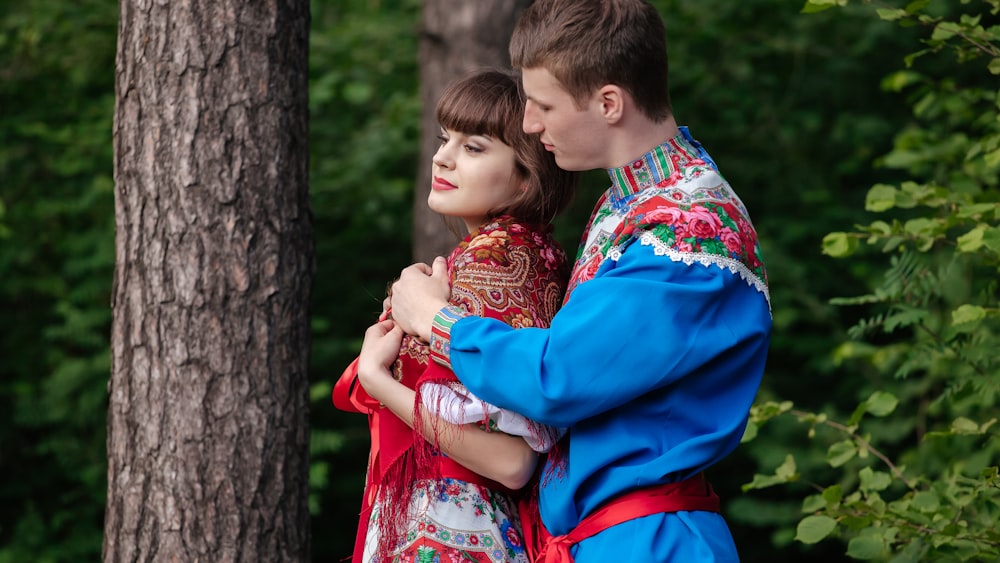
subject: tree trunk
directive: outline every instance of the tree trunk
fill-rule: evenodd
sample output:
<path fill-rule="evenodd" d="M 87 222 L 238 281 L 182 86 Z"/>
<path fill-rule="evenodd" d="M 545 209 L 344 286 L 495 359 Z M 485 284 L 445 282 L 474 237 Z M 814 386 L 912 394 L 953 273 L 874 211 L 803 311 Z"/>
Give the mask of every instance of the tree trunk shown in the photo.
<path fill-rule="evenodd" d="M 456 238 L 446 227 L 441 217 L 427 207 L 433 156 L 437 148 L 436 133 L 439 127 L 435 114 L 435 106 L 442 91 L 451 81 L 467 72 L 483 66 L 509 67 L 508 45 L 511 34 L 520 12 L 530 4 L 532 0 L 423 0 L 422 31 L 419 50 L 420 72 L 420 95 L 423 105 L 421 120 L 421 153 L 415 192 L 413 254 L 416 261 L 430 262 L 435 256 L 447 254 L 456 244 Z"/>
<path fill-rule="evenodd" d="M 307 95 L 309 1 L 254 2 L 235 0 L 120 0 L 114 135 L 116 244 L 108 424 L 108 486 L 103 561 L 307 561 L 309 557 L 308 464 L 308 414 L 309 304 L 314 266 L 312 228 L 308 206 Z"/>

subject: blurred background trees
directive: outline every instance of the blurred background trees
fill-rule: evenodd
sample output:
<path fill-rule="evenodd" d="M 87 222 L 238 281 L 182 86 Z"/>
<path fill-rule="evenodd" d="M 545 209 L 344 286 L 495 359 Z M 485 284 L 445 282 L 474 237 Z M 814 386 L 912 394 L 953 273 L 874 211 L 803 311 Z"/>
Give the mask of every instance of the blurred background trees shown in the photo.
<path fill-rule="evenodd" d="M 863 0 L 814 0 L 811 4 L 838 8 L 803 15 L 804 1 L 654 0 L 667 25 L 675 112 L 709 150 L 752 212 L 767 260 L 775 325 L 754 437 L 711 473 L 744 561 L 842 561 L 853 539 L 853 555 L 889 560 L 889 533 L 862 538 L 861 529 L 884 526 L 875 494 L 888 506 L 914 491 L 903 484 L 882 485 L 887 468 L 856 439 L 874 444 L 920 492 L 931 481 L 990 483 L 981 473 L 996 465 L 996 428 L 988 424 L 996 405 L 997 366 L 983 346 L 996 335 L 996 246 L 997 144 L 997 56 L 933 48 L 952 28 L 929 23 L 906 26 Z M 0 7 L 0 418 L 0 561 L 94 561 L 100 552 L 106 476 L 105 437 L 114 238 L 111 131 L 117 4 L 109 0 L 41 0 Z M 314 560 L 337 560 L 350 553 L 368 444 L 364 419 L 334 410 L 329 400 L 332 383 L 357 351 L 363 330 L 379 312 L 387 283 L 412 259 L 414 189 L 421 151 L 420 100 L 420 0 L 344 0 L 312 3 L 309 94 L 310 190 L 316 240 L 313 315 L 310 500 Z M 983 30 L 974 43 L 996 46 L 997 0 L 881 3 Z M 556 223 L 560 241 L 572 251 L 606 175 L 589 172 L 572 208 Z M 932 521 L 948 520 L 923 494 L 913 512 Z M 849 427 L 861 404 L 856 436 L 838 434 L 825 420 Z M 836 486 L 875 510 L 835 499 Z M 976 553 L 966 548 L 939 556 L 958 559 Z M 997 518 L 986 501 L 976 518 Z M 975 520 L 966 515 L 953 518 L 958 529 Z M 946 349 L 960 343 L 963 362 Z"/>

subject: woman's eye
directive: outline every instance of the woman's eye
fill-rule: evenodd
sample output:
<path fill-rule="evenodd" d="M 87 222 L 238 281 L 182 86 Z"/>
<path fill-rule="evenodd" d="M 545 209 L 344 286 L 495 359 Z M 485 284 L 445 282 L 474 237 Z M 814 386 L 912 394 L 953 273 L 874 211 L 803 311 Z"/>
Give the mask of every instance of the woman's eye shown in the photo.
<path fill-rule="evenodd" d="M 442 134 L 440 134 L 436 136 L 436 138 L 439 142 L 442 145 L 448 142 L 448 137 Z"/>
<path fill-rule="evenodd" d="M 472 153 L 480 153 L 484 151 L 482 150 L 485 150 L 480 147 L 473 145 L 468 144 L 464 145 L 465 150 Z"/>

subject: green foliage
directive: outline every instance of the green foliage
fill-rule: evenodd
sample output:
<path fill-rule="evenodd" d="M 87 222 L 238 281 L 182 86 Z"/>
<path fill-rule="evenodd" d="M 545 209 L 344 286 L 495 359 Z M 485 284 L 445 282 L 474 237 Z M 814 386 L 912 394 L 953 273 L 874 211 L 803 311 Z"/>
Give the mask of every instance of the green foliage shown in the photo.
<path fill-rule="evenodd" d="M 111 156 L 116 3 L 108 0 L 44 1 L 6 4 L 0 15 L 0 207 L 0 307 L 3 323 L 0 345 L 0 412 L 4 413 L 0 433 L 0 561 L 51 561 L 96 560 L 100 553 L 105 484 L 104 438 L 111 278 L 113 263 L 113 208 Z"/>
<path fill-rule="evenodd" d="M 963 2 L 964 10 L 924 0 L 876 11 L 880 18 L 927 29 L 924 48 L 905 58 L 907 69 L 889 75 L 883 83 L 886 89 L 907 94 L 914 118 L 897 133 L 893 149 L 880 160 L 882 166 L 904 172 L 909 178 L 898 183 L 877 183 L 867 192 L 865 210 L 891 217 L 825 236 L 821 250 L 832 257 L 855 259 L 863 247 L 876 247 L 890 258 L 881 280 L 869 294 L 831 300 L 834 305 L 869 308 L 872 312 L 849 330 L 850 339 L 835 349 L 834 359 L 868 373 L 875 391 L 841 424 L 822 414 L 795 409 L 791 401 L 763 402 L 753 408 L 747 441 L 764 435 L 763 426 L 787 417 L 805 425 L 815 447 L 825 447 L 827 466 L 838 470 L 824 475 L 833 485 L 812 484 L 815 493 L 804 497 L 795 539 L 809 545 L 834 536 L 847 543 L 846 554 L 853 559 L 893 561 L 979 561 L 1000 559 L 1000 533 L 994 528 L 1000 514 L 1000 481 L 996 464 L 1000 450 L 995 413 L 1000 390 L 1000 311 L 996 283 L 1000 262 L 1000 92 L 995 76 L 1000 65 L 1000 26 L 984 27 L 981 22 L 1000 13 L 1000 1 L 986 0 L 979 3 Z M 809 473 L 788 470 L 795 458 L 788 459 L 771 475 L 758 475 L 744 488 L 748 490 L 804 481 Z M 949 55 L 957 64 L 938 75 L 914 70 L 921 60 Z M 808 0 L 804 12 L 822 11 L 847 0 Z"/>
<path fill-rule="evenodd" d="M 364 480 L 369 443 L 366 417 L 337 411 L 330 402 L 332 384 L 357 353 L 364 330 L 379 314 L 387 283 L 410 263 L 412 198 L 417 169 L 420 101 L 417 83 L 417 31 L 420 4 L 418 0 L 386 2 L 358 0 L 343 2 L 313 2 L 310 50 L 310 190 L 316 239 L 317 269 L 312 316 L 313 320 L 310 502 L 314 532 L 313 557 L 318 560 L 338 560 L 351 554 Z"/>

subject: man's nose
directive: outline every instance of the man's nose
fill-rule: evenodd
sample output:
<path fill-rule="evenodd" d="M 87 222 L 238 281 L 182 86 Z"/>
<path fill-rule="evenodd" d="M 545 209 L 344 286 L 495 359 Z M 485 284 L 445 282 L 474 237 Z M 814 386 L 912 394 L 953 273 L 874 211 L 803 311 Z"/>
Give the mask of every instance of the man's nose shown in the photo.
<path fill-rule="evenodd" d="M 540 121 L 537 116 L 537 111 L 533 106 L 532 102 L 529 101 L 526 105 L 522 122 L 522 128 L 525 132 L 530 134 L 541 133 L 543 129 Z"/>

